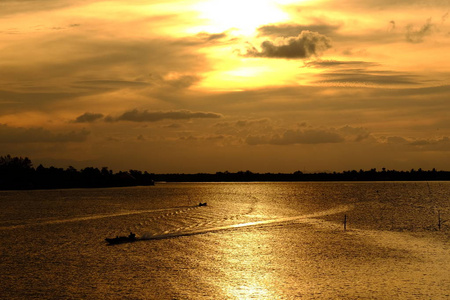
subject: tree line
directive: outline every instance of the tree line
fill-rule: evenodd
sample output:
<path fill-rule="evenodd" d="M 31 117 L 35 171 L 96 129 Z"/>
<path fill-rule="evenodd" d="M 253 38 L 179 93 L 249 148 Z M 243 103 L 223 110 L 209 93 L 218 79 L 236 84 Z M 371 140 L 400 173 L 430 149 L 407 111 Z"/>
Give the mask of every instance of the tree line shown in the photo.
<path fill-rule="evenodd" d="M 152 175 L 147 172 L 143 172 L 136 170 L 122 171 L 115 173 L 106 167 L 100 169 L 92 167 L 88 167 L 78 170 L 71 166 L 65 169 L 51 166 L 47 168 L 41 165 L 35 168 L 29 158 L 7 156 L 0 156 L 0 189 L 4 190 L 17 189 L 49 189 L 72 188 L 89 188 L 112 187 L 139 186 L 154 185 Z"/>
<path fill-rule="evenodd" d="M 214 174 L 203 173 L 193 174 L 154 174 L 154 181 L 179 182 L 245 182 L 268 181 L 429 181 L 450 180 L 450 171 L 438 171 L 435 169 L 425 171 L 419 168 L 418 170 L 413 169 L 409 171 L 386 170 L 385 168 L 378 172 L 375 168 L 368 170 L 352 170 L 340 172 L 331 172 L 305 173 L 298 171 L 291 173 L 254 173 L 250 171 L 228 172 L 218 172 Z"/>
<path fill-rule="evenodd" d="M 305 173 L 298 171 L 291 173 L 254 173 L 250 171 L 205 173 L 189 174 L 180 173 L 162 174 L 156 174 L 134 170 L 114 172 L 106 167 L 100 168 L 88 167 L 78 170 L 70 166 L 66 169 L 53 167 L 45 167 L 41 165 L 35 168 L 29 158 L 7 156 L 0 156 L 0 190 L 31 189 L 87 188 L 113 187 L 136 186 L 143 186 L 154 185 L 154 181 L 171 182 L 245 182 L 268 181 L 425 181 L 450 180 L 450 171 L 445 171 L 414 169 L 407 171 L 386 170 L 384 167 L 380 172 L 375 169 L 365 170 L 352 170 L 340 172 L 331 172 Z"/>

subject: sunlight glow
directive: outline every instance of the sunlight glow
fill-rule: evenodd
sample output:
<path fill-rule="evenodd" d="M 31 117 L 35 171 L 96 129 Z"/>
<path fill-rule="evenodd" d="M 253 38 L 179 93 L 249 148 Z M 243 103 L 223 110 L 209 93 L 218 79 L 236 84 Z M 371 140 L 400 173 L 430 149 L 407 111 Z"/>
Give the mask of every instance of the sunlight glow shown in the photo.
<path fill-rule="evenodd" d="M 203 74 L 204 78 L 195 86 L 201 90 L 239 90 L 251 88 L 257 88 L 273 86 L 279 86 L 285 84 L 292 84 L 296 85 L 305 83 L 312 78 L 310 74 L 318 71 L 299 67 L 300 64 L 287 60 L 275 60 L 265 59 L 263 63 L 258 59 L 246 60 L 248 59 L 236 59 L 216 63 L 217 69 Z"/>
<path fill-rule="evenodd" d="M 204 1 L 197 4 L 193 8 L 200 13 L 200 18 L 207 20 L 207 26 L 202 29 L 209 32 L 221 32 L 236 28 L 241 34 L 249 34 L 254 33 L 255 29 L 264 24 L 267 24 L 286 21 L 289 15 L 282 11 L 276 1 L 266 0 L 230 0 L 226 1 L 220 0 L 213 0 L 211 1 Z"/>

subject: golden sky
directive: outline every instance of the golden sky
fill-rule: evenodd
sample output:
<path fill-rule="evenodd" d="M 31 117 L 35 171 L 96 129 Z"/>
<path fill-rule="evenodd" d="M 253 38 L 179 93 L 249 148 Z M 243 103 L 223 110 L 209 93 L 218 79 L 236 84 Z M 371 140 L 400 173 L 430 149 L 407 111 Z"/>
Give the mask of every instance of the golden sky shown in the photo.
<path fill-rule="evenodd" d="M 27 156 L 35 163 L 65 167 L 107 166 L 115 171 L 133 169 L 159 173 L 174 172 L 206 172 L 250 170 L 254 172 L 339 171 L 354 169 L 450 169 L 450 5 L 448 0 L 346 0 L 338 1 L 316 0 L 292 1 L 250 0 L 172 1 L 168 0 L 110 1 L 78 0 L 0 0 L 0 147 L 3 155 Z"/>

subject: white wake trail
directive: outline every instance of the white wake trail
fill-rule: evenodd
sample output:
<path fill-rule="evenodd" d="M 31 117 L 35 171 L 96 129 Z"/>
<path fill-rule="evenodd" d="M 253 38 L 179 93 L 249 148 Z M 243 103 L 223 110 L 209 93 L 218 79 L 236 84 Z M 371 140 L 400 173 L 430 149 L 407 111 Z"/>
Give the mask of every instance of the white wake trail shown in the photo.
<path fill-rule="evenodd" d="M 193 230 L 189 230 L 183 231 L 177 230 L 177 232 L 158 234 L 153 235 L 151 234 L 145 234 L 138 240 L 155 240 L 187 236 L 195 235 L 214 232 L 226 230 L 230 230 L 239 228 L 248 227 L 270 225 L 288 222 L 299 221 L 304 221 L 308 222 L 312 219 L 323 216 L 336 214 L 345 212 L 350 210 L 353 206 L 346 205 L 344 206 L 339 206 L 332 209 L 322 211 L 310 214 L 297 216 L 280 218 L 250 222 L 229 225 L 206 228 Z"/>

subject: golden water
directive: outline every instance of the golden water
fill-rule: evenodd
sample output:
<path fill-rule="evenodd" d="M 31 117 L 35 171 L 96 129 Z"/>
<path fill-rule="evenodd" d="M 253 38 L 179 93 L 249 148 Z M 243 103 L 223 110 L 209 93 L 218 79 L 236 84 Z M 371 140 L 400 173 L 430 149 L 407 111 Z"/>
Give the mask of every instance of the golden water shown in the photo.
<path fill-rule="evenodd" d="M 0 272 L 1 299 L 315 299 L 447 299 L 450 295 L 449 240 L 450 182 L 419 183 L 413 182 L 380 183 L 198 183 L 158 184 L 152 187 L 39 191 L 0 191 L 1 274 Z M 140 242 L 108 246 L 103 238 L 127 235 L 131 230 L 141 238 Z M 344 214 L 348 217 L 347 231 L 343 231 Z M 442 223 L 441 230 L 437 231 L 438 215 Z M 207 206 L 198 207 L 199 202 L 207 202 Z"/>

